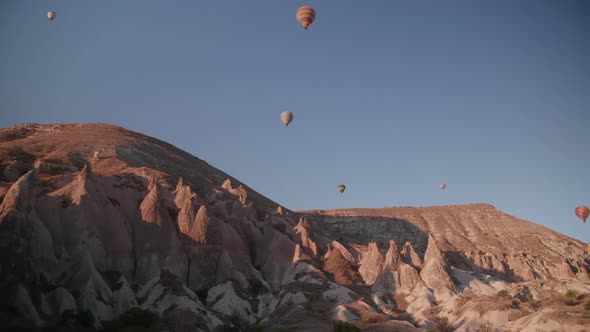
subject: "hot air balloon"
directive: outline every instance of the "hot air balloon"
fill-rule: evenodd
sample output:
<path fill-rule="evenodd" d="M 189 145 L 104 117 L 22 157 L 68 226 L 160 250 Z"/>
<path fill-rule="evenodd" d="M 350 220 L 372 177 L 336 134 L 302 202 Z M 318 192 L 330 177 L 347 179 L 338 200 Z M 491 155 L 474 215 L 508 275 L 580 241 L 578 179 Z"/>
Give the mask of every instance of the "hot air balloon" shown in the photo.
<path fill-rule="evenodd" d="M 587 219 L 590 214 L 590 209 L 586 206 L 578 206 L 575 210 L 575 214 L 585 223 Z"/>
<path fill-rule="evenodd" d="M 306 30 L 308 29 L 309 25 L 311 25 L 315 19 L 316 14 L 314 9 L 312 7 L 306 6 L 301 6 L 297 11 L 296 17 L 299 22 L 303 25 Z"/>
<path fill-rule="evenodd" d="M 56 13 L 53 11 L 48 11 L 47 14 L 47 16 L 49 20 L 53 20 L 56 16 Z"/>
<path fill-rule="evenodd" d="M 338 190 L 341 194 L 342 193 L 345 191 L 346 187 L 345 185 L 341 184 L 338 186 Z"/>
<path fill-rule="evenodd" d="M 444 183 L 443 182 L 440 186 L 440 187 L 443 191 L 446 187 L 446 184 Z"/>
<path fill-rule="evenodd" d="M 281 113 L 281 120 L 286 127 L 292 122 L 293 118 L 293 114 L 290 112 L 285 112 Z"/>

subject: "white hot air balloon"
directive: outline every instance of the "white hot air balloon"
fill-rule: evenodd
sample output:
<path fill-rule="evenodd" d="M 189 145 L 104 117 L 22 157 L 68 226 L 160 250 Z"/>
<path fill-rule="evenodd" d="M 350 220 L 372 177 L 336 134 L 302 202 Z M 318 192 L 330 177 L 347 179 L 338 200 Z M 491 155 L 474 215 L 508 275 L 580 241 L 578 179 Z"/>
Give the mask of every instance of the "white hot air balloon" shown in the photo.
<path fill-rule="evenodd" d="M 48 19 L 50 20 L 54 20 L 56 16 L 56 13 L 53 11 L 48 11 L 47 14 Z"/>
<path fill-rule="evenodd" d="M 285 112 L 281 113 L 281 120 L 286 127 L 292 122 L 293 118 L 293 114 L 290 112 Z"/>

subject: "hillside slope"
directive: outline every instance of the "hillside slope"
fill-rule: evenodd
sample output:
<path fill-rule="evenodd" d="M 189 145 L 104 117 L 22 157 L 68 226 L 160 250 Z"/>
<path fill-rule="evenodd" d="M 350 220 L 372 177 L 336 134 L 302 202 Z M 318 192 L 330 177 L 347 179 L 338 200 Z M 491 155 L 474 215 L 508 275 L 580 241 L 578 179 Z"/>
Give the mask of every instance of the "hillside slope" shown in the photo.
<path fill-rule="evenodd" d="M 145 176 L 155 176 L 173 184 L 182 175 L 185 184 L 190 186 L 199 195 L 203 195 L 215 187 L 219 187 L 226 179 L 230 179 L 233 183 L 242 185 L 248 192 L 250 198 L 259 208 L 276 209 L 277 204 L 268 199 L 234 178 L 210 165 L 206 162 L 163 141 L 113 125 L 97 123 L 98 124 L 66 124 L 44 125 L 31 124 L 14 126 L 0 130 L 0 181 L 7 182 L 15 181 L 17 177 L 31 169 L 36 161 L 42 163 L 38 166 L 43 170 L 44 180 L 51 180 L 50 175 L 66 175 L 82 169 L 86 163 L 90 163 L 94 173 L 103 176 L 110 176 L 116 174 L 135 173 Z"/>

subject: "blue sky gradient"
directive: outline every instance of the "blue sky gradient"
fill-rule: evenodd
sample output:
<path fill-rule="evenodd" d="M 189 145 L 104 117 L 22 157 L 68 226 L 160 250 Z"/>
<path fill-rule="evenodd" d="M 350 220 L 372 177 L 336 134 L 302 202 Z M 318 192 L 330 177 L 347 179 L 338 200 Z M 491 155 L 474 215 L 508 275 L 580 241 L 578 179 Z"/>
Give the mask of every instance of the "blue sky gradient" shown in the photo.
<path fill-rule="evenodd" d="M 590 2 L 581 0 L 463 1 L 326 0 L 320 1 L 157 1 L 153 0 L 49 1 L 1 0 L 0 11 L 0 128 L 24 122 L 50 123 L 103 122 L 119 125 L 169 142 L 228 172 L 268 197 L 292 209 L 439 205 L 485 202 L 515 216 L 542 224 L 589 243 L 590 223 L 584 225 L 572 212 L 577 205 L 590 205 Z M 294 14 L 300 5 L 314 6 L 318 17 L 307 32 L 297 22 Z M 290 128 L 283 128 L 279 118 L 281 111 L 293 111 L 295 118 Z M 47 10 L 55 10 L 58 18 L 50 22 L 46 17 Z M 343 196 L 335 188 L 341 182 L 349 187 Z M 448 183 L 445 192 L 438 189 L 441 182 Z"/>

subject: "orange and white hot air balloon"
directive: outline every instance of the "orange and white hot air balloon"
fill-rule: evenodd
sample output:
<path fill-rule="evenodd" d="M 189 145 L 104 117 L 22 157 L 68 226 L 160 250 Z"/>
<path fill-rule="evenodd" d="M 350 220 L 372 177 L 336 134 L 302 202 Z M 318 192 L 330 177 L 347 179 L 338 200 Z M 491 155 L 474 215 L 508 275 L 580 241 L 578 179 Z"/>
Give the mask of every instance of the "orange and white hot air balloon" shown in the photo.
<path fill-rule="evenodd" d="M 443 182 L 441 185 L 440 183 L 440 188 L 443 190 L 445 190 L 446 186 L 445 182 L 444 184 Z"/>
<path fill-rule="evenodd" d="M 310 25 L 312 24 L 315 19 L 316 15 L 315 11 L 312 7 L 308 6 L 302 6 L 297 10 L 296 17 L 297 19 L 304 27 L 307 30 Z"/>
<path fill-rule="evenodd" d="M 53 11 L 48 11 L 47 14 L 48 19 L 50 20 L 54 20 L 56 16 L 56 13 Z"/>
<path fill-rule="evenodd" d="M 586 206 L 577 206 L 575 210 L 575 214 L 585 223 L 587 219 L 590 214 L 590 208 L 589 208 Z"/>

